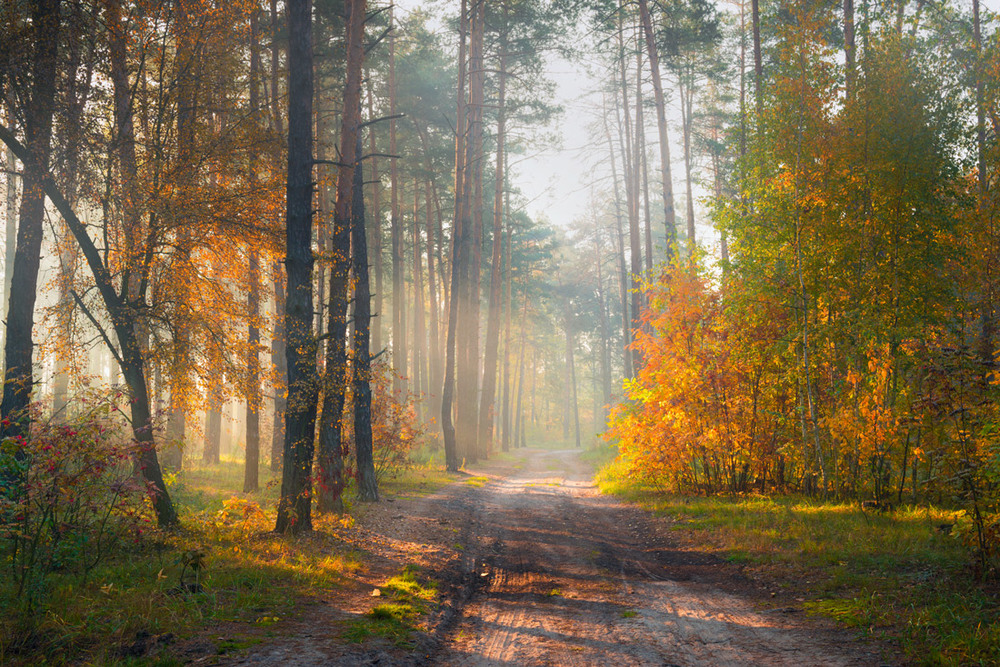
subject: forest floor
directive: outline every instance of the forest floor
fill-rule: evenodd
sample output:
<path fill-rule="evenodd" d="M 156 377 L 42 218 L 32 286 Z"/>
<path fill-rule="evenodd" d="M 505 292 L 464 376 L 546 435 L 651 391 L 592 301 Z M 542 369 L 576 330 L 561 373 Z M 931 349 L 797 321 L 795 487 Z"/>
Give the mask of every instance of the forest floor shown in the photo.
<path fill-rule="evenodd" d="M 519 457 L 470 466 L 458 481 L 433 492 L 404 494 L 358 509 L 358 521 L 348 534 L 365 565 L 347 584 L 301 601 L 300 612 L 253 637 L 236 639 L 222 656 L 216 647 L 226 640 L 227 627 L 212 628 L 209 634 L 172 647 L 172 656 L 190 664 L 265 665 L 877 665 L 901 663 L 893 646 L 861 641 L 856 632 L 836 627 L 831 620 L 806 614 L 795 593 L 769 591 L 735 564 L 682 542 L 672 530 L 671 520 L 600 494 L 592 482 L 593 470 L 575 451 L 520 450 Z M 435 603 L 413 608 L 424 612 L 413 620 L 416 630 L 394 635 L 373 619 L 372 608 L 393 602 L 386 584 L 409 565 L 423 583 L 437 588 Z"/>

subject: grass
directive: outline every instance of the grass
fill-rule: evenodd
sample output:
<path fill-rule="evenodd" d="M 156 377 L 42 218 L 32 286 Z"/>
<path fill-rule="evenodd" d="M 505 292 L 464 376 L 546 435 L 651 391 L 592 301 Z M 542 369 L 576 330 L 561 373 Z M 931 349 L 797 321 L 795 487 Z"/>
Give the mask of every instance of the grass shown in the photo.
<path fill-rule="evenodd" d="M 483 487 L 489 480 L 489 478 L 484 476 L 474 476 L 466 479 L 465 484 L 479 488 Z"/>
<path fill-rule="evenodd" d="M 856 503 L 831 503 L 796 497 L 724 497 L 702 498 L 675 496 L 628 482 L 611 463 L 596 476 L 601 491 L 638 503 L 671 520 L 675 536 L 690 548 L 717 552 L 725 561 L 741 565 L 778 596 L 803 599 L 806 611 L 830 617 L 868 634 L 898 639 L 909 659 L 918 664 L 949 665 L 994 664 L 1000 652 L 1000 610 L 994 590 L 971 579 L 968 553 L 960 538 L 964 521 L 956 512 L 932 507 L 905 507 L 890 515 L 863 514 Z M 955 536 L 939 532 L 937 525 L 956 523 Z"/>
<path fill-rule="evenodd" d="M 437 582 L 420 577 L 418 567 L 408 564 L 399 575 L 391 578 L 380 587 L 380 592 L 392 601 L 377 605 L 359 619 L 350 622 L 344 634 L 348 641 L 360 643 L 372 637 L 382 637 L 402 648 L 412 648 L 411 634 L 420 627 L 418 622 L 420 617 L 427 612 L 429 604 L 438 601 Z"/>
<path fill-rule="evenodd" d="M 177 639 L 193 636 L 205 628 L 226 624 L 226 639 L 212 639 L 220 656 L 259 641 L 262 630 L 294 614 L 296 601 L 318 590 L 338 588 L 361 566 L 358 555 L 335 534 L 353 523 L 350 517 L 315 517 L 313 534 L 292 540 L 272 533 L 278 490 L 270 471 L 261 470 L 261 491 L 249 494 L 230 492 L 242 487 L 242 463 L 224 460 L 219 466 L 194 465 L 169 479 L 169 488 L 180 513 L 181 527 L 171 531 L 152 531 L 127 550 L 106 559 L 91 574 L 86 584 L 57 571 L 48 577 L 47 594 L 38 608 L 21 610 L 6 588 L 7 577 L 0 578 L 0 606 L 5 612 L 0 625 L 0 664 L 59 665 L 84 662 L 103 665 L 178 664 L 169 654 L 169 641 L 142 658 L 128 655 L 137 638 L 170 636 Z M 194 592 L 184 589 L 196 580 L 184 563 L 196 551 L 204 554 L 204 566 L 197 578 L 200 589 Z"/>

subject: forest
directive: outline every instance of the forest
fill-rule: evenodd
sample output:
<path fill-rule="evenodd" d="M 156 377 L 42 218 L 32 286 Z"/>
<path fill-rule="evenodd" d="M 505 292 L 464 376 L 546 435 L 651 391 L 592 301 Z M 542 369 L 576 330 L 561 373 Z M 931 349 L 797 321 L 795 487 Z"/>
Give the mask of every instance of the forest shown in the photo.
<path fill-rule="evenodd" d="M 1000 246 L 1000 16 L 971 0 L 411 0 L 4 0 L 0 13 L 0 217 L 4 222 L 0 436 L 0 609 L 18 610 L 0 637 L 0 662 L 43 655 L 57 665 L 82 650 L 99 664 L 117 664 L 80 630 L 97 611 L 67 600 L 126 575 L 181 588 L 177 609 L 197 607 L 209 550 L 232 552 L 234 579 L 282 563 L 288 581 L 335 575 L 294 572 L 308 558 L 332 559 L 358 520 L 416 485 L 440 486 L 529 450 L 586 450 L 605 485 L 633 498 L 792 498 L 860 511 L 866 525 L 920 512 L 957 547 L 969 587 L 995 593 L 1000 567 L 1000 380 L 997 370 Z M 539 155 L 570 154 L 586 180 L 547 209 L 536 196 Z M 224 617 L 223 601 L 188 624 Z M 992 600 L 985 632 L 995 634 L 1000 611 Z M 109 631 L 122 638 L 143 623 L 119 622 Z M 586 136 L 566 138 L 574 122 Z"/>

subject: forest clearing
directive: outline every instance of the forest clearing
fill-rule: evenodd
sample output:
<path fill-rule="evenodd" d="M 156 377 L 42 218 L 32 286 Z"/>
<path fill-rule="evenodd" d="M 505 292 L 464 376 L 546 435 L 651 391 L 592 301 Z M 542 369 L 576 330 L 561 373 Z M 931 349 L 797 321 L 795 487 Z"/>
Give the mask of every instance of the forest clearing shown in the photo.
<path fill-rule="evenodd" d="M 0 663 L 7 664 L 1000 664 L 1000 381 L 997 346 L 1000 251 L 1000 15 L 979 0 L 45 0 L 0 2 L 0 132 L 3 250 L 0 441 Z"/>

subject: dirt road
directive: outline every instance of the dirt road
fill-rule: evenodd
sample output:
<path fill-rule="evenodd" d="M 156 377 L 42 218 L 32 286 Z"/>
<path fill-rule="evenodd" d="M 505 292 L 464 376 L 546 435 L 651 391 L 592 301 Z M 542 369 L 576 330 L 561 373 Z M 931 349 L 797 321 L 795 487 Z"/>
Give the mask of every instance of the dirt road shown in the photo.
<path fill-rule="evenodd" d="M 418 639 L 416 650 L 408 652 L 384 646 L 350 648 L 325 642 L 324 633 L 314 631 L 255 651 L 235 664 L 512 665 L 742 665 L 885 665 L 877 647 L 860 643 L 851 634 L 805 616 L 799 608 L 764 609 L 760 595 L 746 594 L 751 587 L 732 567 L 712 556 L 673 547 L 668 522 L 599 494 L 590 481 L 592 473 L 574 451 L 532 451 L 521 466 L 489 467 L 431 497 L 394 503 L 377 538 L 400 558 L 422 560 L 429 575 L 440 581 L 444 605 L 428 620 L 428 632 Z"/>

